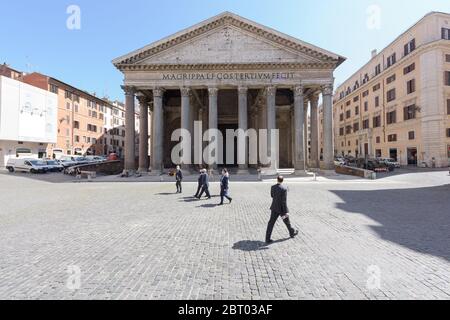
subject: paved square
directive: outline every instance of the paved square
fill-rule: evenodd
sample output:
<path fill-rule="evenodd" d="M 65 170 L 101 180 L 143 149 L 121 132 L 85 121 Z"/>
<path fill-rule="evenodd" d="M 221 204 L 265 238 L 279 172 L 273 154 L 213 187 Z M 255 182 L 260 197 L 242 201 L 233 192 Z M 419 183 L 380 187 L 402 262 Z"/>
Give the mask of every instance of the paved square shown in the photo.
<path fill-rule="evenodd" d="M 218 199 L 195 201 L 190 197 L 195 191 L 195 183 L 185 183 L 183 195 L 174 194 L 175 183 L 98 183 L 46 182 L 23 175 L 0 175 L 0 299 L 7 299 L 256 299 L 408 299 L 423 298 L 450 299 L 450 178 L 445 171 L 425 173 L 404 173 L 374 181 L 326 179 L 315 182 L 305 179 L 300 182 L 288 181 L 291 219 L 300 232 L 298 238 L 290 240 L 284 225 L 279 221 L 275 228 L 273 238 L 279 241 L 268 247 L 262 242 L 269 217 L 270 182 L 231 182 L 234 204 L 217 207 Z M 219 186 L 213 183 L 211 189 L 216 194 Z"/>

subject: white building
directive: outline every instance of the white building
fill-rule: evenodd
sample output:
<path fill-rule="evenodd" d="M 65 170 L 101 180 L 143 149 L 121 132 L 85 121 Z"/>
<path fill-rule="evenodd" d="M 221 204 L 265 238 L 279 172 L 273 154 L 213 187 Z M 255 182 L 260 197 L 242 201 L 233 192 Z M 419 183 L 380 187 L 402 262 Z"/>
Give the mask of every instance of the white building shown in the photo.
<path fill-rule="evenodd" d="M 25 157 L 41 158 L 46 157 L 46 151 L 48 144 L 56 143 L 57 139 L 57 95 L 55 94 L 7 77 L 0 76 L 0 168 L 4 167 L 10 157 Z"/>

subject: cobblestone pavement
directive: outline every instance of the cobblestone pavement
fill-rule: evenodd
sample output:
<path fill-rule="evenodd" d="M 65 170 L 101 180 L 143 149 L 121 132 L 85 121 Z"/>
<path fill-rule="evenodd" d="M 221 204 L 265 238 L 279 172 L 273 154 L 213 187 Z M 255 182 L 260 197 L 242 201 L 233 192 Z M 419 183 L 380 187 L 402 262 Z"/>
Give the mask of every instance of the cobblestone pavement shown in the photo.
<path fill-rule="evenodd" d="M 268 215 L 270 183 L 232 183 L 233 204 L 216 208 L 219 199 L 193 201 L 194 183 L 184 184 L 184 195 L 174 194 L 174 183 L 52 183 L 20 176 L 0 175 L 0 299 L 283 299 L 450 299 L 450 178 L 447 171 L 396 175 L 375 181 L 351 181 L 288 182 L 291 219 L 300 232 L 296 240 L 287 239 L 287 232 L 281 221 L 276 224 L 273 237 L 277 242 L 267 247 L 263 242 Z M 213 183 L 211 189 L 216 194 L 218 186 Z"/>

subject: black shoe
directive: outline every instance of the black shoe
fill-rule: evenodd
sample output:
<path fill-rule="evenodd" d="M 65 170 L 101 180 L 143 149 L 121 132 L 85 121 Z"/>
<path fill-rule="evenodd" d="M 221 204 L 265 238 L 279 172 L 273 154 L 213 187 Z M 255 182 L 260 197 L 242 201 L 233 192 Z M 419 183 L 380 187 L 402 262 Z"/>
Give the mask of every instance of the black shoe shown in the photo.
<path fill-rule="evenodd" d="M 230 205 L 231 204 L 233 199 L 231 197 L 229 200 Z"/>
<path fill-rule="evenodd" d="M 295 238 L 299 233 L 298 229 L 297 231 L 296 229 L 290 236 L 291 238 Z"/>
<path fill-rule="evenodd" d="M 223 206 L 223 203 L 219 203 L 218 206 Z"/>
<path fill-rule="evenodd" d="M 271 240 L 266 240 L 266 244 L 268 245 L 273 243 L 274 241 L 270 239 Z"/>
<path fill-rule="evenodd" d="M 213 197 L 207 197 L 207 200 L 209 200 Z"/>

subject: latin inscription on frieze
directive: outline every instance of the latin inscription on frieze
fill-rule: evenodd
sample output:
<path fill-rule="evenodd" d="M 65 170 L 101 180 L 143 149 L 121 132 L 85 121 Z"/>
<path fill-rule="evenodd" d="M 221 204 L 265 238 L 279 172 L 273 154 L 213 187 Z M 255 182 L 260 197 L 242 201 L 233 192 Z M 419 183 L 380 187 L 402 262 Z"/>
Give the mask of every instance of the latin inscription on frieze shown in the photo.
<path fill-rule="evenodd" d="M 207 81 L 218 80 L 220 81 L 225 80 L 235 80 L 239 81 L 254 80 L 289 80 L 294 79 L 295 74 L 290 72 L 270 73 L 261 73 L 257 72 L 253 73 L 240 73 L 226 72 L 224 73 L 182 73 L 162 74 L 162 80 L 184 81 L 185 80 L 190 81 L 194 81 L 209 80 Z"/>

